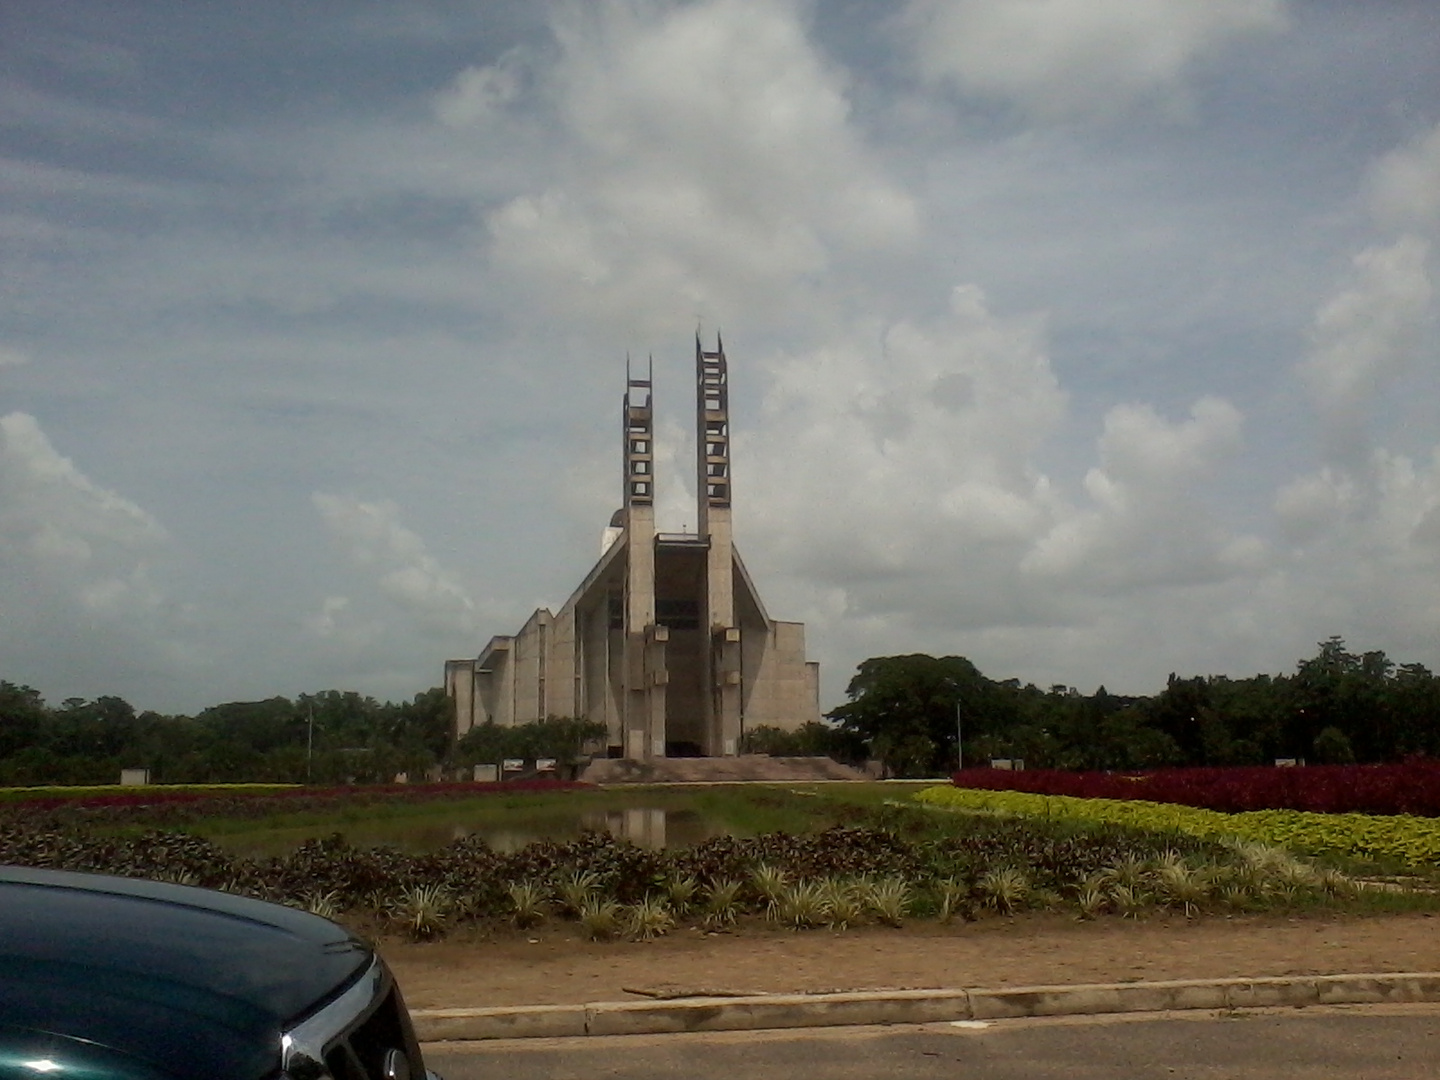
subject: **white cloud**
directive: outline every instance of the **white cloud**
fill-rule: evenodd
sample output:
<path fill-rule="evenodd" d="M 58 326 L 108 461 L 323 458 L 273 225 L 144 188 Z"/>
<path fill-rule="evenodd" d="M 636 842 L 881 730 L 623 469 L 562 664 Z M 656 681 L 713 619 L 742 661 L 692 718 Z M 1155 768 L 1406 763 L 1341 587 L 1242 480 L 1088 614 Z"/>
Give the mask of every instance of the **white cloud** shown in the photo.
<path fill-rule="evenodd" d="M 132 501 L 94 482 L 53 446 L 33 415 L 14 411 L 0 418 L 0 652 L 8 677 L 100 693 L 123 693 L 137 674 L 176 670 L 191 654 L 187 644 L 172 637 L 176 622 L 187 614 L 171 603 L 157 573 L 161 559 L 171 555 L 168 533 L 154 517 Z"/>
<path fill-rule="evenodd" d="M 781 354 L 771 357 L 761 430 L 738 436 L 737 514 L 770 552 L 766 561 L 783 560 L 791 571 L 824 587 L 845 589 L 855 613 L 904 604 L 885 582 L 897 574 L 916 580 L 935 571 L 954 587 L 953 553 L 967 544 L 1022 544 L 1045 526 L 1054 507 L 1048 479 L 1033 468 L 1032 456 L 1064 416 L 1065 400 L 1048 362 L 1041 320 L 993 316 L 980 289 L 970 286 L 955 289 L 949 315 L 930 324 L 902 321 L 886 329 L 875 347 L 863 346 L 878 335 L 858 329 L 850 340 L 796 356 Z"/>
<path fill-rule="evenodd" d="M 1311 539 L 1354 513 L 1360 502 L 1361 494 L 1353 477 L 1329 466 L 1285 484 L 1277 492 L 1274 507 L 1282 529 L 1291 539 L 1301 542 Z"/>
<path fill-rule="evenodd" d="M 1100 464 L 1087 472 L 1083 483 L 1094 507 L 1065 517 L 1022 559 L 1021 571 L 1040 579 L 1062 582 L 1069 588 L 1102 593 L 1139 586 L 1168 586 L 1218 581 L 1260 569 L 1267 554 L 1258 538 L 1233 535 L 1211 521 L 1197 493 L 1241 447 L 1242 415 L 1225 400 L 1208 396 L 1195 403 L 1187 420 L 1171 424 L 1146 405 L 1119 405 L 1108 411 L 1099 443 Z"/>
<path fill-rule="evenodd" d="M 30 358 L 25 352 L 15 348 L 0 345 L 0 368 L 21 366 L 29 362 Z"/>
<path fill-rule="evenodd" d="M 314 636 L 336 646 L 344 653 L 355 653 L 367 648 L 379 639 L 385 627 L 377 620 L 368 620 L 355 614 L 349 598 L 344 596 L 328 596 L 323 600 L 320 610 L 304 620 L 305 629 Z"/>
<path fill-rule="evenodd" d="M 1354 258 L 1356 282 L 1328 299 L 1316 313 L 1310 354 L 1299 368 L 1325 423 L 1329 452 L 1339 460 L 1354 462 L 1363 456 L 1365 428 L 1371 406 L 1380 390 L 1414 359 L 1423 339 L 1422 331 L 1431 314 L 1432 287 L 1427 266 L 1428 241 L 1407 234 L 1389 246 L 1368 248 Z"/>
<path fill-rule="evenodd" d="M 1174 102 L 1194 62 L 1239 37 L 1283 31 L 1287 24 L 1284 0 L 911 0 L 904 19 L 915 49 L 920 75 L 931 82 L 948 81 L 969 92 L 1006 99 L 1044 117 L 1070 117 L 1114 113 L 1142 101 Z"/>
<path fill-rule="evenodd" d="M 787 316 L 846 255 L 905 247 L 917 234 L 917 211 L 909 195 L 885 178 L 850 125 L 844 77 L 813 50 L 793 4 L 749 0 L 716 0 L 667 8 L 613 1 L 565 8 L 553 22 L 559 57 L 537 76 L 536 96 L 553 106 L 555 158 L 563 162 L 489 214 L 490 260 L 501 281 L 543 301 L 548 311 L 623 330 L 634 341 L 665 331 L 681 312 L 719 323 L 744 313 L 747 325 Z"/>
<path fill-rule="evenodd" d="M 413 617 L 422 628 L 441 633 L 471 633 L 476 631 L 476 605 L 461 584 L 430 555 L 423 540 L 401 523 L 397 505 L 387 500 L 375 502 L 317 492 L 311 500 L 334 536 L 346 545 L 355 564 L 374 573 L 379 592 Z M 310 629 L 322 633 L 338 626 L 337 618 L 348 605 L 348 600 L 341 603 L 327 602 L 317 621 L 312 620 Z"/>
<path fill-rule="evenodd" d="M 1373 524 L 1376 535 L 1386 550 L 1397 555 L 1406 563 L 1440 561 L 1440 444 L 1433 449 L 1430 462 L 1417 465 L 1409 456 L 1382 451 L 1376 453 L 1373 471 L 1376 478 L 1377 508 Z"/>
<path fill-rule="evenodd" d="M 94 575 L 107 575 L 136 555 L 154 550 L 167 537 L 163 526 L 135 503 L 92 482 L 68 459 L 58 454 L 33 416 L 16 411 L 0 418 L 0 536 L 5 536 L 4 550 L 13 558 L 28 560 L 33 565 L 75 575 L 100 597 L 113 595 L 116 585 L 137 568 L 129 565 L 121 577 L 95 579 Z"/>
<path fill-rule="evenodd" d="M 1393 227 L 1422 229 L 1440 226 L 1440 123 L 1433 128 L 1417 136 L 1408 144 L 1388 154 L 1375 165 L 1370 176 L 1369 202 L 1372 212 L 1382 224 Z"/>
<path fill-rule="evenodd" d="M 808 621 L 812 652 L 826 662 L 827 693 L 835 696 L 849 673 L 839 659 L 913 650 L 970 654 L 989 674 L 1055 681 L 1102 669 L 1112 686 L 1147 686 L 1223 642 L 1264 640 L 1265 618 L 1242 632 L 1244 603 L 1276 557 L 1262 540 L 1216 519 L 1208 495 L 1242 447 L 1243 418 L 1234 406 L 1216 397 L 1203 397 L 1179 420 L 1168 420 L 1147 404 L 1120 405 L 1108 411 L 1082 491 L 1070 492 L 1041 465 L 1074 421 L 1051 363 L 1044 318 L 998 315 L 976 286 L 956 288 L 949 313 L 932 321 L 904 320 L 884 330 L 859 326 L 840 343 L 798 354 L 775 353 L 764 362 L 767 384 L 760 424 L 736 435 L 736 535 L 774 613 Z M 1183 611 L 1184 632 L 1162 629 Z"/>
<path fill-rule="evenodd" d="M 522 55 L 513 51 L 494 64 L 468 67 L 453 82 L 435 98 L 433 105 L 437 118 L 447 127 L 460 128 L 485 122 L 518 97 L 522 86 Z"/>

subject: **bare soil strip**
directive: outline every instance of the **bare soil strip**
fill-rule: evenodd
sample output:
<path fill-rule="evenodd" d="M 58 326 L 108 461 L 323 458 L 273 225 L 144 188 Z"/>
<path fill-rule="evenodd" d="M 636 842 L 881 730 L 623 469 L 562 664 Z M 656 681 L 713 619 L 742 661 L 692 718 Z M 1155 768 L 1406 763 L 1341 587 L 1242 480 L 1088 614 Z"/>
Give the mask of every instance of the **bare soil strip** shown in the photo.
<path fill-rule="evenodd" d="M 1024 986 L 1191 979 L 1440 970 L 1440 921 L 1428 914 L 1354 916 L 1155 918 L 1138 922 L 1111 918 L 1081 923 L 1070 917 L 1040 914 L 946 926 L 920 921 L 899 930 L 871 926 L 842 932 L 793 932 L 753 922 L 732 935 L 683 930 L 650 942 L 590 942 L 581 939 L 573 924 L 550 923 L 536 931 L 492 937 L 466 931 L 435 943 L 381 942 L 381 950 L 396 972 L 411 1008 L 453 1008 L 674 998 L 702 989 L 711 994 L 807 993 L 864 990 Z"/>

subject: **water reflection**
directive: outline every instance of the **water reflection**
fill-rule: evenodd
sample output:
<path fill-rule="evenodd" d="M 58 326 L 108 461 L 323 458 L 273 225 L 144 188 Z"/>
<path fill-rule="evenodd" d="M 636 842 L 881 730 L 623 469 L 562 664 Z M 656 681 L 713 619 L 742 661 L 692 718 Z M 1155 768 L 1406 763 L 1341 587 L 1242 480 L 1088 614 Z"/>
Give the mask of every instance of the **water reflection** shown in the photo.
<path fill-rule="evenodd" d="M 642 806 L 533 814 L 499 823 L 484 817 L 436 817 L 428 820 L 385 819 L 347 822 L 340 829 L 346 841 L 357 848 L 392 847 L 414 854 L 433 852 L 467 836 L 482 839 L 495 850 L 510 853 L 540 841 L 565 842 L 579 838 L 585 831 L 603 831 L 651 850 L 692 845 L 709 838 L 737 833 L 726 821 L 690 808 L 668 809 Z M 216 836 L 216 840 L 237 855 L 258 859 L 285 855 L 318 833 L 312 825 L 283 829 L 268 829 L 256 833 Z"/>
<path fill-rule="evenodd" d="M 544 826 L 529 827 L 473 825 L 458 823 L 434 831 L 449 831 L 443 840 L 433 840 L 428 834 L 433 830 L 420 830 L 406 838 L 405 847 L 429 849 L 472 836 L 482 839 L 497 851 L 512 852 L 538 841 L 547 840 L 565 841 L 578 838 L 584 831 L 602 831 L 647 849 L 658 850 L 670 846 L 687 846 L 715 836 L 731 834 L 731 830 L 722 823 L 705 817 L 696 811 L 636 807 L 617 810 L 591 810 L 565 822 L 546 822 Z"/>

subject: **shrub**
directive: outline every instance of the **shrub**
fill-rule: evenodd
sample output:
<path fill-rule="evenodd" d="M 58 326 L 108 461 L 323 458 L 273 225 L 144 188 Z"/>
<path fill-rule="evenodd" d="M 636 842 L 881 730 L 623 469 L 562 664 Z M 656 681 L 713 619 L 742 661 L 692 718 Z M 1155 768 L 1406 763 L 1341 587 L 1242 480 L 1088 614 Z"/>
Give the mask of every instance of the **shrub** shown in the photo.
<path fill-rule="evenodd" d="M 703 924 L 709 929 L 722 929 L 733 925 L 736 921 L 740 906 L 741 883 L 733 879 L 721 879 L 710 884 L 704 908 Z"/>
<path fill-rule="evenodd" d="M 1002 867 L 987 872 L 978 879 L 976 889 L 985 904 L 1004 914 L 1011 914 L 1024 905 L 1031 891 L 1031 882 L 1023 871 L 1014 867 Z"/>
<path fill-rule="evenodd" d="M 512 908 L 511 917 L 518 928 L 524 929 L 536 926 L 544 920 L 546 913 L 546 897 L 544 888 L 535 881 L 520 881 L 507 886 L 507 891 Z"/>
<path fill-rule="evenodd" d="M 1409 867 L 1433 867 L 1440 863 L 1440 820 L 1403 815 L 1323 814 L 1291 810 L 1266 810 L 1230 814 L 1188 806 L 1145 801 L 1042 795 L 1021 792 L 940 787 L 923 790 L 915 797 L 924 804 L 944 808 L 1038 816 L 1053 820 L 1124 825 L 1157 833 L 1185 833 L 1195 837 L 1221 841 L 1243 840 L 1319 854 L 1332 854 L 1372 860 L 1393 860 Z"/>
<path fill-rule="evenodd" d="M 403 891 L 395 910 L 395 918 L 403 924 L 412 937 L 423 940 L 443 933 L 452 905 L 452 899 L 448 890 L 443 885 L 433 884 L 421 886 L 413 886 Z"/>
<path fill-rule="evenodd" d="M 873 883 L 869 888 L 866 895 L 867 905 L 880 923 L 899 928 L 908 913 L 913 897 L 910 883 L 903 878 L 896 876 L 890 876 Z"/>
<path fill-rule="evenodd" d="M 578 911 L 578 916 L 581 930 L 590 940 L 605 940 L 617 936 L 621 929 L 621 907 L 615 901 L 591 895 L 583 901 Z"/>
<path fill-rule="evenodd" d="M 637 939 L 647 941 L 665 934 L 675 926 L 675 921 L 672 913 L 665 901 L 660 897 L 647 896 L 629 908 L 627 924 L 628 932 Z"/>

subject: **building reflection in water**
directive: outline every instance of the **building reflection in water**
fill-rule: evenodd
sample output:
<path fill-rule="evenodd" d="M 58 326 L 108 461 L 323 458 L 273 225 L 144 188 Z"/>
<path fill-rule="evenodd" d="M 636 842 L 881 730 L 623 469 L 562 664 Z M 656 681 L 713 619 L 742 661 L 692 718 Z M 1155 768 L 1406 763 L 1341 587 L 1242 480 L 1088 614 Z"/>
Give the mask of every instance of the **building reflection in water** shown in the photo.
<path fill-rule="evenodd" d="M 574 839 L 586 831 L 602 831 L 646 849 L 659 850 L 669 845 L 686 846 L 730 832 L 724 822 L 707 818 L 691 809 L 669 810 L 645 807 L 628 807 L 623 809 L 590 811 L 564 822 L 536 822 L 532 826 L 476 827 L 463 823 L 446 826 L 441 835 L 424 839 L 415 846 L 420 850 L 435 850 L 448 842 L 474 835 L 483 839 L 495 850 L 507 853 L 517 851 L 529 844 L 546 840 L 563 842 Z"/>
<path fill-rule="evenodd" d="M 640 847 L 658 851 L 666 846 L 667 828 L 667 811 L 663 809 L 643 808 L 629 808 L 618 811 L 598 812 L 582 817 L 582 826 L 587 829 L 606 831 L 617 838 L 629 841 Z"/>

